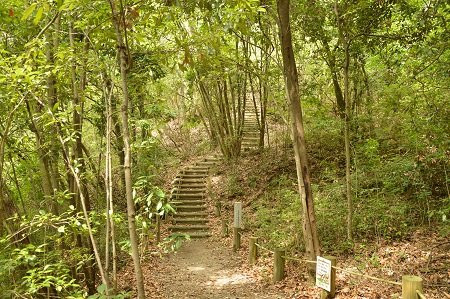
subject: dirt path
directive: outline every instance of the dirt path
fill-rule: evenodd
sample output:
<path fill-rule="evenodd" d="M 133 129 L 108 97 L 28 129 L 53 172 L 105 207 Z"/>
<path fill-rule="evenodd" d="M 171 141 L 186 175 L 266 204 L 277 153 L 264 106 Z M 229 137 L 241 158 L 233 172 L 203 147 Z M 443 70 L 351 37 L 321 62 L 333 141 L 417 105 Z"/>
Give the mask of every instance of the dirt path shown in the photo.
<path fill-rule="evenodd" d="M 164 260 L 166 271 L 157 274 L 157 280 L 163 294 L 164 298 L 206 298 L 210 299 L 215 298 L 219 299 L 232 298 L 285 298 L 284 296 L 276 294 L 274 290 L 270 290 L 264 286 L 264 283 L 240 266 L 243 262 L 240 256 L 232 252 L 229 248 L 225 247 L 217 241 L 209 239 L 186 241 L 178 252 L 170 255 Z"/>

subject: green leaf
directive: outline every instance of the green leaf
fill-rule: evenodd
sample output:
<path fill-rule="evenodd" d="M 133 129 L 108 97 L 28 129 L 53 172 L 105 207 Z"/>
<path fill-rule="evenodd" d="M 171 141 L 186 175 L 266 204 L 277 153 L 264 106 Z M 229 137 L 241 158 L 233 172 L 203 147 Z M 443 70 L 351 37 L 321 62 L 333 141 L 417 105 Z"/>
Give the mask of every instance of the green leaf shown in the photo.
<path fill-rule="evenodd" d="M 22 21 L 28 19 L 28 18 L 33 12 L 36 7 L 37 3 L 32 3 L 24 12 L 24 13 L 21 19 Z"/>
<path fill-rule="evenodd" d="M 161 208 L 163 204 L 162 201 L 159 201 L 157 205 L 156 209 L 158 212 Z"/>
<path fill-rule="evenodd" d="M 164 198 L 165 194 L 164 193 L 161 189 L 157 188 L 155 192 L 158 197 L 160 198 Z"/>
<path fill-rule="evenodd" d="M 33 21 L 33 22 L 36 26 L 40 21 L 42 17 L 44 9 L 44 8 L 42 5 L 37 11 L 37 12 Z"/>
<path fill-rule="evenodd" d="M 102 284 L 97 287 L 97 291 L 102 294 L 106 291 L 106 285 L 104 284 Z"/>

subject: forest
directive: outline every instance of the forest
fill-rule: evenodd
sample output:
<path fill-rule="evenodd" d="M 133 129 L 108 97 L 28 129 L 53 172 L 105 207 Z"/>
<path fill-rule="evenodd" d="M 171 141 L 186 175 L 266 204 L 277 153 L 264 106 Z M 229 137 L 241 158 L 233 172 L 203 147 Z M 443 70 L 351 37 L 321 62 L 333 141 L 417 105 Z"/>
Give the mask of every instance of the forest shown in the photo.
<path fill-rule="evenodd" d="M 334 298 L 450 298 L 450 196 L 449 185 L 450 137 L 450 3 L 440 0 L 134 0 L 0 0 L 0 298 Z M 333 290 L 324 291 L 315 286 L 315 264 L 321 256 L 331 256 L 338 262 L 333 267 Z M 403 280 L 419 276 L 421 286 L 408 294 Z"/>

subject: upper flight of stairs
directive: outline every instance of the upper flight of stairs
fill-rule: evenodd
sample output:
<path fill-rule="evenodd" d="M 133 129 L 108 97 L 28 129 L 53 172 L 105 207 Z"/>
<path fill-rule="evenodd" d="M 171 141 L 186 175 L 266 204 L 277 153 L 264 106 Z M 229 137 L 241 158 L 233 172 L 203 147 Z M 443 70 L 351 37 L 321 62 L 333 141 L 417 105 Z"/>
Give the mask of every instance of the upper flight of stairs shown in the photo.
<path fill-rule="evenodd" d="M 255 105 L 251 97 L 246 98 L 243 130 L 243 134 L 242 138 L 241 147 L 242 151 L 247 151 L 253 149 L 258 148 L 259 144 L 260 136 L 258 121 L 260 121 L 260 116 L 259 116 L 261 109 L 260 104 L 258 100 L 256 102 L 256 110 Z"/>
<path fill-rule="evenodd" d="M 173 188 L 170 195 L 171 204 L 177 212 L 173 217 L 170 229 L 172 233 L 177 233 L 186 234 L 193 238 L 211 237 L 208 224 L 208 216 L 206 202 L 207 178 L 211 167 L 217 164 L 220 158 L 216 156 L 212 156 L 203 159 L 179 172 L 172 184 Z"/>

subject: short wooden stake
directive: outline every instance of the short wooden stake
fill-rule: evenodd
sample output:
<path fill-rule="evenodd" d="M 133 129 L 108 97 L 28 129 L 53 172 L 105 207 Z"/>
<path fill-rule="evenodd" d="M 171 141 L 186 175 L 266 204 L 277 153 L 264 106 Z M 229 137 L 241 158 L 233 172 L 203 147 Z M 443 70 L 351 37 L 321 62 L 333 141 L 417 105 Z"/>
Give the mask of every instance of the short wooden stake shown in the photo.
<path fill-rule="evenodd" d="M 240 231 L 241 233 L 241 228 L 237 227 L 234 227 L 233 230 L 233 251 L 236 252 L 240 249 L 241 243 L 241 238 Z"/>
<path fill-rule="evenodd" d="M 421 277 L 409 275 L 404 275 L 406 276 L 402 276 L 402 299 L 414 299 L 418 298 L 417 291 L 423 292 L 423 280 Z"/>
<path fill-rule="evenodd" d="M 228 222 L 226 219 L 222 219 L 222 235 L 223 237 L 227 237 L 229 235 Z"/>
<path fill-rule="evenodd" d="M 219 201 L 217 201 L 215 207 L 215 215 L 216 217 L 220 217 L 221 215 L 221 202 Z"/>
<path fill-rule="evenodd" d="M 160 241 L 161 237 L 161 218 L 159 214 L 160 213 L 156 213 L 156 230 L 157 228 L 156 235 L 156 240 L 157 244 L 159 244 L 161 240 Z"/>
<path fill-rule="evenodd" d="M 258 248 L 256 245 L 258 238 L 256 237 L 250 237 L 249 240 L 249 264 L 252 265 L 256 264 L 258 256 Z"/>
<path fill-rule="evenodd" d="M 324 258 L 330 260 L 332 268 L 331 269 L 330 288 L 330 292 L 326 291 L 327 290 L 322 290 L 321 295 L 321 299 L 327 299 L 334 298 L 336 290 L 336 269 L 332 267 L 335 267 L 337 262 L 336 257 L 332 256 L 324 256 Z"/>
<path fill-rule="evenodd" d="M 285 250 L 283 249 L 276 249 L 274 252 L 274 267 L 273 278 L 273 282 L 277 282 L 282 280 L 284 278 L 285 260 L 284 255 L 285 257 Z"/>

